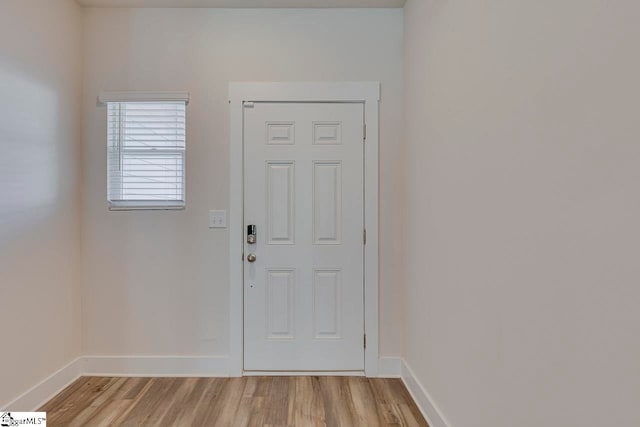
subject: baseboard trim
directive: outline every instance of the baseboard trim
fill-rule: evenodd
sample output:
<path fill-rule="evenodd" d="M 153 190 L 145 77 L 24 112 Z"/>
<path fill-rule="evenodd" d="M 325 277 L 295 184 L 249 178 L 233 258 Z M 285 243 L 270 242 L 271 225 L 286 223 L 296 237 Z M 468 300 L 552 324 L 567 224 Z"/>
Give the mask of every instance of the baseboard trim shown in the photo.
<path fill-rule="evenodd" d="M 84 356 L 83 375 L 92 376 L 105 376 L 138 377 L 146 376 L 155 377 L 229 377 L 229 361 L 227 357 L 174 356 Z"/>
<path fill-rule="evenodd" d="M 82 375 L 82 358 L 77 358 L 72 361 L 23 393 L 19 396 L 5 405 L 0 406 L 3 411 L 35 411 Z"/>
<path fill-rule="evenodd" d="M 174 356 L 84 356 L 75 359 L 5 405 L 0 406 L 0 409 L 15 411 L 32 411 L 37 409 L 81 376 L 160 377 L 229 377 L 230 366 L 228 357 Z M 434 405 L 427 406 L 422 402 L 430 400 L 420 386 L 408 365 L 400 357 L 384 357 L 379 359 L 379 377 L 388 378 L 402 378 L 407 387 L 425 415 L 429 413 L 424 408 L 432 408 L 431 412 L 438 413 Z M 301 373 L 281 372 L 277 373 L 255 372 L 244 372 L 243 375 L 292 375 Z M 364 376 L 363 372 L 335 372 L 331 375 L 351 375 Z M 447 427 L 447 424 L 437 424 L 433 422 L 430 427 Z M 304 373 L 318 375 L 327 373 Z"/>
<path fill-rule="evenodd" d="M 427 421 L 430 427 L 450 427 L 450 425 L 429 394 L 424 386 L 420 382 L 415 375 L 409 364 L 403 359 L 401 359 L 401 378 L 412 397 Z"/>
<path fill-rule="evenodd" d="M 364 371 L 244 371 L 242 376 L 351 376 L 364 377 L 365 375 Z"/>
<path fill-rule="evenodd" d="M 383 378 L 401 378 L 402 368 L 402 358 L 398 357 L 382 357 L 379 359 L 378 370 L 378 377 Z"/>

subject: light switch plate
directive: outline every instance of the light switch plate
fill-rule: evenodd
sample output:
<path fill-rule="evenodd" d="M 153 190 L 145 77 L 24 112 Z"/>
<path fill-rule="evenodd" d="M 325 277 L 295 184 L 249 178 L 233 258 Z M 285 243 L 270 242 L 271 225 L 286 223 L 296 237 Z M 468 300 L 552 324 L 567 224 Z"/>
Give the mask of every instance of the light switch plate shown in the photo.
<path fill-rule="evenodd" d="M 226 210 L 209 210 L 209 228 L 226 228 Z"/>

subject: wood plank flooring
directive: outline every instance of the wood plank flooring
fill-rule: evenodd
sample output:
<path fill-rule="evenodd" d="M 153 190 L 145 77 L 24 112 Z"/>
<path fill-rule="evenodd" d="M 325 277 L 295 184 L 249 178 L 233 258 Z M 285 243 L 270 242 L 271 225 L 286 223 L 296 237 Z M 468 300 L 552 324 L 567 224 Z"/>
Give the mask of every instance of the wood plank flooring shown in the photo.
<path fill-rule="evenodd" d="M 231 426 L 235 427 L 256 426 L 381 426 L 428 426 L 400 379 L 369 379 L 362 377 L 312 377 L 179 378 L 81 377 L 42 407 L 39 411 L 46 411 L 48 426 Z"/>

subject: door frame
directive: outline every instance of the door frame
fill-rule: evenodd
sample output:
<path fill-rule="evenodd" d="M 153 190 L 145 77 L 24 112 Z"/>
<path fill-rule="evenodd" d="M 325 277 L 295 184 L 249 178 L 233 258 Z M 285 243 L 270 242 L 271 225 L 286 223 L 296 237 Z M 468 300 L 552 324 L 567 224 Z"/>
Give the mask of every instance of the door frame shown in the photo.
<path fill-rule="evenodd" d="M 364 107 L 364 120 L 366 127 L 366 141 L 364 145 L 364 224 L 366 231 L 366 243 L 364 247 L 364 320 L 366 340 L 365 355 L 365 376 L 378 377 L 379 339 L 379 254 L 378 250 L 379 180 L 379 116 L 380 82 L 316 82 L 312 83 L 266 82 L 229 82 L 230 123 L 229 146 L 230 171 L 229 192 L 229 264 L 230 296 L 229 324 L 230 328 L 229 345 L 229 375 L 234 377 L 243 376 L 244 318 L 243 314 L 244 266 L 244 209 L 243 205 L 244 195 L 244 132 L 243 103 L 248 102 L 311 102 L 362 103 Z"/>

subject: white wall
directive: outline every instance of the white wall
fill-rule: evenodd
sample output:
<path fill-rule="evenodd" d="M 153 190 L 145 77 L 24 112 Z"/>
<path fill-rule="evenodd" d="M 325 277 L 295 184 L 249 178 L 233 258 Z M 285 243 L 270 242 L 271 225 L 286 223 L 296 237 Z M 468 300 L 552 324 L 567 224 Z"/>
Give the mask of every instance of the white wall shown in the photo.
<path fill-rule="evenodd" d="M 399 355 L 401 348 L 401 284 L 399 231 L 398 196 L 402 126 L 402 10 L 245 10 L 203 9 L 86 9 L 85 14 L 84 150 L 83 203 L 84 353 L 91 355 L 225 355 L 229 352 L 228 231 L 207 229 L 208 209 L 228 209 L 228 115 L 227 90 L 229 81 L 350 81 L 373 80 L 382 82 L 381 125 L 381 293 L 382 355 Z M 188 107 L 187 208 L 184 212 L 108 212 L 106 201 L 106 111 L 96 105 L 96 96 L 100 90 L 188 90 L 192 97 Z"/>
<path fill-rule="evenodd" d="M 640 145 L 638 141 L 640 54 L 640 3 L 626 0 L 610 2 L 596 0 L 459 2 L 439 0 L 409 0 L 405 10 L 406 45 L 405 49 L 407 204 L 407 314 L 406 359 L 453 426 L 519 427 L 536 426 L 640 426 L 640 261 Z"/>
<path fill-rule="evenodd" d="M 2 187 L 0 202 L 0 335 L 3 344 L 0 353 L 0 407 L 78 356 L 80 352 L 80 294 L 77 264 L 79 245 L 78 185 L 81 60 L 81 10 L 72 0 L 1 0 L 0 9 L 0 180 Z"/>

